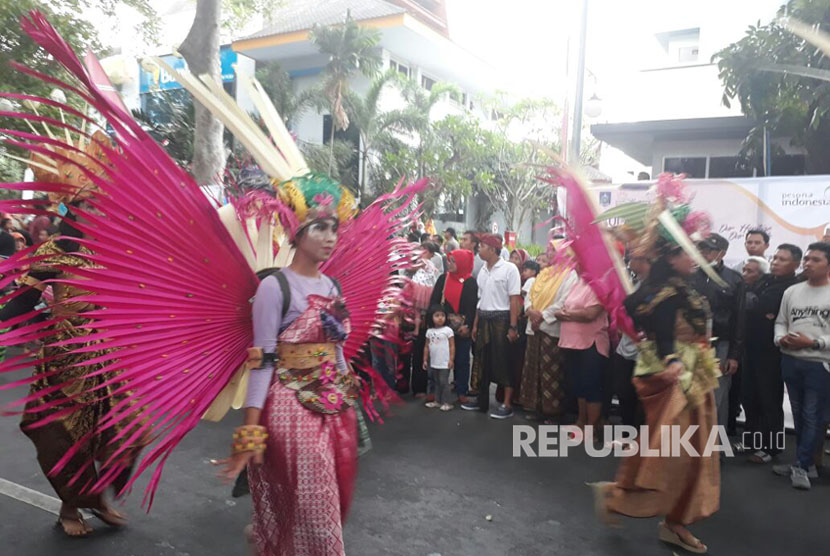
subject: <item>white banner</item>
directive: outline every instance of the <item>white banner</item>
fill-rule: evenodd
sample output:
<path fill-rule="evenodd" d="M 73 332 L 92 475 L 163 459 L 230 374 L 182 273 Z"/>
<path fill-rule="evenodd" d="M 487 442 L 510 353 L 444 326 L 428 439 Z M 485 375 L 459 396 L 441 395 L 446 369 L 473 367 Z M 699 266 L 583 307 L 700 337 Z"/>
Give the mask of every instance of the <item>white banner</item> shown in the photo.
<path fill-rule="evenodd" d="M 747 256 L 744 246 L 746 231 L 753 229 L 764 229 L 770 236 L 770 247 L 765 254 L 770 259 L 777 245 L 784 243 L 794 244 L 804 249 L 811 243 L 822 239 L 825 229 L 830 223 L 830 176 L 797 176 L 724 180 L 687 180 L 688 189 L 693 196 L 691 203 L 693 209 L 706 211 L 713 220 L 712 230 L 730 240 L 730 246 L 725 258 L 726 265 L 731 267 L 740 263 Z M 603 211 L 612 206 L 627 202 L 647 199 L 651 193 L 649 189 L 655 182 L 638 182 L 619 186 L 602 187 L 594 189 L 599 210 Z"/>

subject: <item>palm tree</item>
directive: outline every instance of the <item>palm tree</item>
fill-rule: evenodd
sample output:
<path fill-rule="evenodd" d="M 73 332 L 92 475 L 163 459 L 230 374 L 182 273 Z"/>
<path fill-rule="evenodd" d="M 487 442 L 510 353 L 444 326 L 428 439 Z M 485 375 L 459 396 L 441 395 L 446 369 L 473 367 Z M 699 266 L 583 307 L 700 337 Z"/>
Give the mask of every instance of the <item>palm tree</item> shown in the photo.
<path fill-rule="evenodd" d="M 446 97 L 461 94 L 459 89 L 454 85 L 441 82 L 435 83 L 429 91 L 425 90 L 421 85 L 414 80 L 409 80 L 404 91 L 404 96 L 408 102 L 410 111 L 418 117 L 417 124 L 418 142 L 416 152 L 417 167 L 418 177 L 423 177 L 426 173 L 426 162 L 424 156 L 427 147 L 434 138 L 434 133 L 430 118 L 431 112 L 435 105 Z"/>
<path fill-rule="evenodd" d="M 298 93 L 294 91 L 289 74 L 277 62 L 270 62 L 256 69 L 256 78 L 262 85 L 268 96 L 283 119 L 286 125 L 290 128 L 300 114 L 307 108 L 321 106 L 321 91 L 315 87 L 304 90 Z"/>
<path fill-rule="evenodd" d="M 401 83 L 401 74 L 394 69 L 390 70 L 374 79 L 370 85 L 364 98 L 350 91 L 344 95 L 344 105 L 347 113 L 359 131 L 360 139 L 360 161 L 361 169 L 358 192 L 358 198 L 362 200 L 366 187 L 369 156 L 374 147 L 383 140 L 388 138 L 390 133 L 403 133 L 415 131 L 421 127 L 423 118 L 421 113 L 411 107 L 382 112 L 380 102 L 383 91 L 390 85 Z"/>
<path fill-rule="evenodd" d="M 330 26 L 315 26 L 310 33 L 310 39 L 320 52 L 329 56 L 329 60 L 325 68 L 326 78 L 323 84 L 323 89 L 329 101 L 332 120 L 330 141 L 331 145 L 329 165 L 332 169 L 334 162 L 334 137 L 335 129 L 345 130 L 349 124 L 348 116 L 343 107 L 343 100 L 349 90 L 348 80 L 358 72 L 372 79 L 376 75 L 381 65 L 381 57 L 376 47 L 380 39 L 380 34 L 377 30 L 360 27 L 348 13 L 344 25 Z"/>

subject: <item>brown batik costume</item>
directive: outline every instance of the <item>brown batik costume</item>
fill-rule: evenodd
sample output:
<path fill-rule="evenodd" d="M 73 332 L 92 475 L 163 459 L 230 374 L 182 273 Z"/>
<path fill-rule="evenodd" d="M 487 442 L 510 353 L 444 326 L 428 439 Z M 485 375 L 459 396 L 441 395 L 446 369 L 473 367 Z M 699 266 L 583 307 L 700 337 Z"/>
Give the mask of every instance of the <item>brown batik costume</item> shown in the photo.
<path fill-rule="evenodd" d="M 36 250 L 33 257 L 47 256 L 33 263 L 29 271 L 17 281 L 21 287 L 30 287 L 36 294 L 19 296 L 17 304 L 9 303 L 6 309 L 17 314 L 25 314 L 39 302 L 40 295 L 51 283 L 54 299 L 51 309 L 53 317 L 66 316 L 52 327 L 52 334 L 42 340 L 41 357 L 52 358 L 34 369 L 39 378 L 31 385 L 31 395 L 44 394 L 29 401 L 20 427 L 35 445 L 39 464 L 61 500 L 71 506 L 85 508 L 103 508 L 100 495 L 85 490 L 99 479 L 93 462 L 103 462 L 123 444 L 123 440 L 108 444 L 121 429 L 117 426 L 93 435 L 100 417 L 127 395 L 110 396 L 117 386 L 111 385 L 96 391 L 92 390 L 113 376 L 110 372 L 94 376 L 87 375 L 106 366 L 108 362 L 75 366 L 107 353 L 103 351 L 71 353 L 83 343 L 55 346 L 57 342 L 90 336 L 95 330 L 82 327 L 92 321 L 82 314 L 95 308 L 89 302 L 72 300 L 88 292 L 67 284 L 43 281 L 53 279 L 78 279 L 64 267 L 90 268 L 93 264 L 84 257 L 65 252 L 55 240 L 48 240 Z M 125 457 L 130 465 L 113 484 L 117 492 L 128 480 L 132 463 L 143 445 L 143 441 L 136 444 L 119 457 Z M 87 435 L 92 437 L 59 473 L 51 474 L 53 468 L 69 449 Z M 51 417 L 55 418 L 44 426 L 31 427 L 35 422 Z M 76 253 L 90 254 L 82 245 Z M 16 316 L 5 313 L 4 318 Z M 66 411 L 74 405 L 75 411 Z M 72 480 L 80 472 L 79 479 Z"/>

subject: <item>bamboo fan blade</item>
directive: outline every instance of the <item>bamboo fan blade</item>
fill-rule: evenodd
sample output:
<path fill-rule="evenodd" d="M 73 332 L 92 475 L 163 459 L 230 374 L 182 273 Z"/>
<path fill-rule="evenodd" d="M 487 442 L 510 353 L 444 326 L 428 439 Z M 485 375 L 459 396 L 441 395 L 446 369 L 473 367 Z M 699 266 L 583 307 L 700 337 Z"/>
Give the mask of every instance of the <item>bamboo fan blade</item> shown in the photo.
<path fill-rule="evenodd" d="M 664 210 L 658 215 L 658 219 L 665 229 L 670 233 L 672 237 L 678 244 L 712 280 L 722 287 L 728 286 L 709 264 L 702 256 L 697 248 L 674 217 L 669 210 Z"/>
<path fill-rule="evenodd" d="M 239 82 L 253 101 L 272 138 L 284 156 L 294 175 L 304 175 L 309 171 L 306 163 L 295 142 L 286 128 L 282 118 L 270 100 L 259 82 L 254 78 L 237 72 Z"/>
<path fill-rule="evenodd" d="M 641 202 L 628 202 L 613 207 L 605 211 L 596 217 L 595 222 L 604 221 L 619 218 L 628 222 L 629 219 L 644 220 L 649 210 L 649 204 Z"/>
<path fill-rule="evenodd" d="M 239 115 L 236 103 L 231 99 L 230 103 L 213 93 L 209 86 L 189 72 L 176 70 L 160 58 L 155 57 L 154 61 L 167 71 L 216 117 L 239 139 L 254 158 L 269 175 L 280 180 L 286 180 L 291 178 L 290 172 L 282 156 L 264 139 L 264 135 L 247 115 L 243 118 Z"/>

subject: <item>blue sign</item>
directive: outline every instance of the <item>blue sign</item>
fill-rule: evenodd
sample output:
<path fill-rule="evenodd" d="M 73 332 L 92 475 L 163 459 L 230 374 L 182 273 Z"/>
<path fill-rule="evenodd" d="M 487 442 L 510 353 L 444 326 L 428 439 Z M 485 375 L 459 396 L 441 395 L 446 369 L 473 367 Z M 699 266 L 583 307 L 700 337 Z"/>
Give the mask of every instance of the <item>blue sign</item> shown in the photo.
<path fill-rule="evenodd" d="M 182 85 L 175 80 L 167 71 L 160 67 L 155 68 L 151 73 L 140 66 L 139 86 L 140 84 L 140 93 L 144 93 L 177 89 L 182 88 Z M 221 78 L 223 82 L 233 81 L 235 77 L 235 73 L 233 67 L 237 61 L 237 53 L 232 50 L 229 46 L 222 46 L 220 50 Z M 178 70 L 188 68 L 184 59 L 171 55 L 159 57 L 174 69 Z"/>

